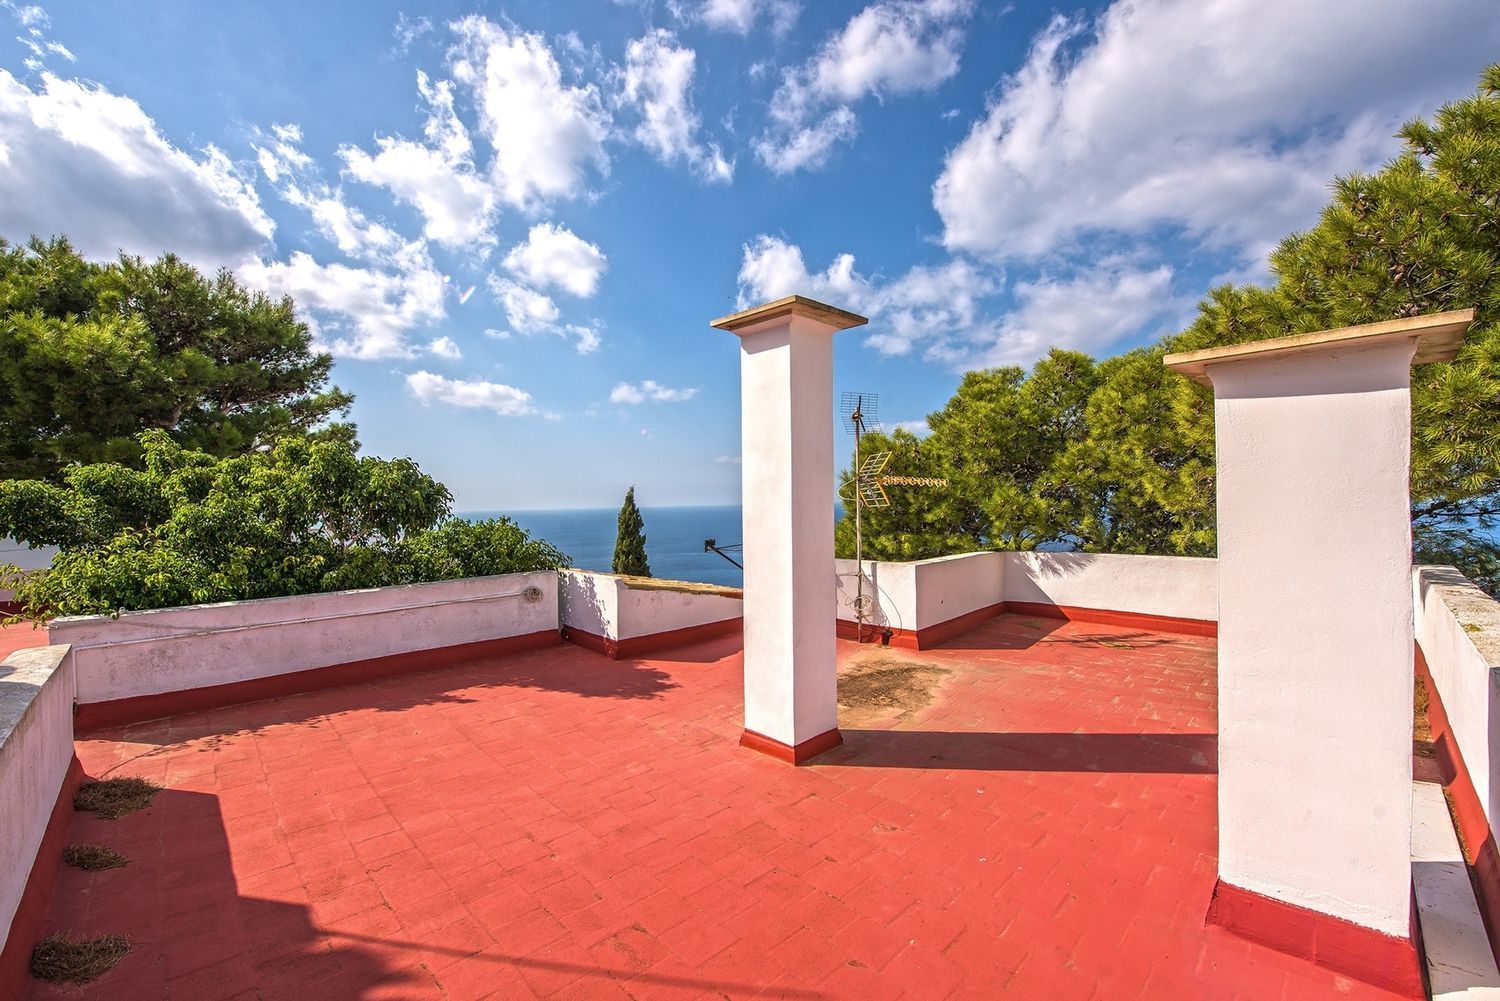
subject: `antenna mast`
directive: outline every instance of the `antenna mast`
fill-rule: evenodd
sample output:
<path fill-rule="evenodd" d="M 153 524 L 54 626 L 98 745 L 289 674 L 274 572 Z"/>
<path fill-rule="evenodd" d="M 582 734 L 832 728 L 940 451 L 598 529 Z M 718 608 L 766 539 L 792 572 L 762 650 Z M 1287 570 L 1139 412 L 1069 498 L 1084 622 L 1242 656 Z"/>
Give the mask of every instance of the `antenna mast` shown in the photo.
<path fill-rule="evenodd" d="M 878 397 L 872 393 L 844 392 L 841 399 L 841 411 L 845 429 L 854 436 L 853 477 L 853 500 L 855 508 L 857 587 L 854 605 L 857 620 L 858 642 L 864 642 L 864 624 L 873 605 L 873 595 L 865 596 L 862 542 L 862 522 L 864 508 L 888 508 L 891 502 L 884 488 L 888 485 L 947 487 L 945 478 L 883 475 L 894 454 L 890 451 L 879 452 L 861 459 L 861 441 L 863 434 L 882 430 L 878 418 Z"/>

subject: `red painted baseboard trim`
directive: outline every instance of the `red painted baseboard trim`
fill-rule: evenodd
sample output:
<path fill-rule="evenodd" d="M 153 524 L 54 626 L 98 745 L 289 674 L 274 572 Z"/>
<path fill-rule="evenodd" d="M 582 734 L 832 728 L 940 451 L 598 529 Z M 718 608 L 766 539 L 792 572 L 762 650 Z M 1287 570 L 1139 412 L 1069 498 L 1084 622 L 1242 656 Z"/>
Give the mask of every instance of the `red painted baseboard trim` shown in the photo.
<path fill-rule="evenodd" d="M 930 649 L 973 629 L 1001 614 L 1015 614 L 1114 625 L 1162 632 L 1209 637 L 1217 636 L 1217 622 L 1207 620 L 1043 603 L 1006 601 L 979 608 L 945 621 L 914 630 L 892 629 L 889 646 L 920 650 Z M 859 629 L 855 622 L 841 618 L 837 621 L 836 634 L 841 639 L 860 640 Z M 886 627 L 865 624 L 863 642 L 879 641 Z"/>
<path fill-rule="evenodd" d="M 503 655 L 557 645 L 560 641 L 558 631 L 550 629 L 527 634 L 391 655 L 221 685 L 78 705 L 74 723 L 76 734 L 204 710 L 274 698 L 395 676 L 450 667 L 476 658 Z"/>
<path fill-rule="evenodd" d="M 1441 781 L 1449 797 L 1466 853 L 1466 860 L 1472 869 L 1478 889 L 1477 900 L 1493 952 L 1500 957 L 1500 855 L 1492 829 L 1452 730 L 1451 723 L 1423 652 L 1418 645 L 1415 650 L 1415 673 L 1422 681 L 1428 693 L 1427 713 Z"/>
<path fill-rule="evenodd" d="M 1004 605 L 1004 612 L 1137 628 L 1155 631 L 1209 637 L 1217 637 L 1217 622 L 1209 620 L 1042 603 L 1006 601 Z"/>
<path fill-rule="evenodd" d="M 55 885 L 72 814 L 73 796 L 85 778 L 81 764 L 75 756 L 70 762 L 47 824 L 0 955 L 0 999 L 19 999 L 24 993 L 29 970 L 31 952 L 39 935 Z"/>
<path fill-rule="evenodd" d="M 814 757 L 843 743 L 840 731 L 835 728 L 792 746 L 747 729 L 742 732 L 740 745 L 782 761 L 796 765 L 805 763 Z"/>
<path fill-rule="evenodd" d="M 677 647 L 743 631 L 743 618 L 728 619 L 623 639 L 615 640 L 572 627 L 563 627 L 563 639 L 612 659 L 630 658 Z"/>
<path fill-rule="evenodd" d="M 1206 920 L 1240 937 L 1311 962 L 1324 968 L 1415 1000 L 1426 998 L 1420 953 L 1413 938 L 1386 935 L 1375 930 L 1218 881 Z"/>

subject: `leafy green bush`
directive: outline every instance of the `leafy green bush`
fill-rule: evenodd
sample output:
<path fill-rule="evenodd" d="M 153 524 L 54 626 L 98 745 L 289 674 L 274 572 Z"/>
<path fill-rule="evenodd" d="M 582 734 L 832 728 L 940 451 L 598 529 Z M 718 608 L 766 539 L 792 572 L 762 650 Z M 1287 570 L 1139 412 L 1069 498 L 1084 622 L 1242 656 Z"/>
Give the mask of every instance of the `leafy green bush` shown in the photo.
<path fill-rule="evenodd" d="M 62 549 L 49 569 L 22 576 L 11 567 L 16 598 L 29 618 L 258 598 L 556 568 L 570 565 L 567 555 L 503 518 L 475 523 L 449 518 L 451 494 L 410 460 L 361 457 L 347 440 L 298 437 L 281 439 L 268 450 L 226 459 L 183 448 L 163 431 L 139 435 L 144 469 L 108 463 L 68 467 L 61 486 L 37 480 L 0 481 L 0 531 L 32 545 L 57 545 Z"/>

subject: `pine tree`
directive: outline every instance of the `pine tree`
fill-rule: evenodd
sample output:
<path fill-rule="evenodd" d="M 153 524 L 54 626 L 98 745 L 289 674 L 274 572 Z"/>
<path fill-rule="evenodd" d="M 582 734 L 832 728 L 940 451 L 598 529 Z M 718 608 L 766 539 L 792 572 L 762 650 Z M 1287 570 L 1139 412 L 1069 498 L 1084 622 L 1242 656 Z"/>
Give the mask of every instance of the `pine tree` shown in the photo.
<path fill-rule="evenodd" d="M 612 563 L 613 573 L 647 577 L 651 576 L 646 550 L 646 541 L 642 516 L 636 504 L 633 485 L 627 492 L 618 516 L 616 545 Z"/>

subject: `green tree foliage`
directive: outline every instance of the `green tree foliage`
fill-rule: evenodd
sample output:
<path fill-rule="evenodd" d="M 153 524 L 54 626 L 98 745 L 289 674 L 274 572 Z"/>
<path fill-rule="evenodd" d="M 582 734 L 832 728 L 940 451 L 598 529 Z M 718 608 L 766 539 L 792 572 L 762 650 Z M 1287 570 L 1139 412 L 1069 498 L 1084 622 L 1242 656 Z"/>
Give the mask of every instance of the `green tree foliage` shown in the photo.
<path fill-rule="evenodd" d="M 16 596 L 28 616 L 80 614 L 287 595 L 566 567 L 567 556 L 503 518 L 474 523 L 449 518 L 450 493 L 408 459 L 361 458 L 349 441 L 289 436 L 269 449 L 226 459 L 180 446 L 162 429 L 140 435 L 141 470 L 114 462 L 69 466 L 60 485 L 40 480 L 0 481 L 0 533 L 34 545 L 59 545 L 62 550 L 49 569 L 15 579 Z"/>
<path fill-rule="evenodd" d="M 646 541 L 642 516 L 636 504 L 633 485 L 627 492 L 618 516 L 617 527 L 617 539 L 612 562 L 613 573 L 647 577 L 651 576 L 646 550 Z"/>
<path fill-rule="evenodd" d="M 968 373 L 947 407 L 928 418 L 933 434 L 922 441 L 901 433 L 869 441 L 869 447 L 893 449 L 892 473 L 949 477 L 947 491 L 892 490 L 893 507 L 867 514 L 866 551 L 872 558 L 911 559 L 975 549 L 1031 548 L 1046 543 L 1092 551 L 1208 555 L 1215 551 L 1212 393 L 1162 366 L 1163 354 L 1473 306 L 1477 315 L 1457 361 L 1418 367 L 1413 376 L 1412 511 L 1417 560 L 1455 563 L 1490 590 L 1500 587 L 1500 550 L 1493 541 L 1500 501 L 1500 65 L 1485 70 L 1477 94 L 1401 129 L 1405 150 L 1376 174 L 1339 178 L 1316 227 L 1285 239 L 1270 257 L 1272 284 L 1211 289 L 1186 331 L 1098 364 L 1071 352 L 1053 351 L 1028 373 L 1016 367 Z M 853 555 L 853 526 L 839 526 L 839 554 Z"/>
<path fill-rule="evenodd" d="M 346 412 L 353 397 L 328 384 L 332 357 L 312 351 L 309 330 L 296 319 L 290 298 L 275 300 L 242 288 L 226 270 L 210 279 L 171 254 L 149 263 L 129 255 L 107 265 L 85 261 L 64 238 L 13 246 L 0 239 L 0 479 L 39 478 L 58 482 L 67 463 L 119 462 L 137 466 L 142 456 L 136 436 L 144 430 L 162 429 L 183 446 L 217 456 L 241 454 L 285 436 L 310 432 L 353 440 L 353 425 L 328 423 L 332 416 Z"/>

